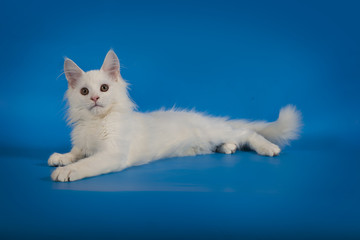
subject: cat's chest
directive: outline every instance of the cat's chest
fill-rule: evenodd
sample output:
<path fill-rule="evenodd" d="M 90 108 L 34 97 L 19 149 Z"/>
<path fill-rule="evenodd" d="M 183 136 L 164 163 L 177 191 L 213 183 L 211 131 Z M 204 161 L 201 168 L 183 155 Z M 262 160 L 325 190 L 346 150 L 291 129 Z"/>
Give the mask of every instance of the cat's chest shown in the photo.
<path fill-rule="evenodd" d="M 85 155 L 89 156 L 99 151 L 101 147 L 104 143 L 106 137 L 109 131 L 105 124 L 101 121 L 91 121 L 93 122 L 88 122 L 80 124 L 75 127 L 72 132 L 72 138 L 73 144 L 80 148 Z"/>

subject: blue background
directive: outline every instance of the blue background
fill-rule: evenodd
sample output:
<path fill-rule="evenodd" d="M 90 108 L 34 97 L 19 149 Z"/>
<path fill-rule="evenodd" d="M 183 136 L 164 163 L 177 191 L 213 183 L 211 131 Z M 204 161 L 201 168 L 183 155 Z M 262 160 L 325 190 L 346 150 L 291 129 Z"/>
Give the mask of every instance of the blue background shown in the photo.
<path fill-rule="evenodd" d="M 360 176 L 359 152 L 360 115 L 359 110 L 360 64 L 360 4 L 355 1 L 60 1 L 0 2 L 0 60 L 1 80 L 0 97 L 1 127 L 0 150 L 1 168 L 0 235 L 10 238 L 26 236 L 46 238 L 117 236 L 124 238 L 233 238 L 251 238 L 360 237 Z M 114 49 L 120 59 L 122 76 L 131 84 L 130 94 L 142 112 L 164 107 L 192 108 L 218 116 L 241 118 L 275 120 L 281 107 L 289 103 L 296 105 L 303 112 L 304 126 L 301 139 L 286 147 L 278 158 L 260 157 L 251 152 L 243 152 L 230 156 L 220 154 L 165 160 L 107 175 L 71 183 L 52 183 L 49 178 L 52 168 L 46 166 L 48 156 L 54 151 L 65 152 L 70 149 L 69 128 L 64 121 L 66 110 L 63 96 L 68 84 L 62 72 L 64 56 L 71 58 L 85 71 L 99 68 L 109 48 Z"/>

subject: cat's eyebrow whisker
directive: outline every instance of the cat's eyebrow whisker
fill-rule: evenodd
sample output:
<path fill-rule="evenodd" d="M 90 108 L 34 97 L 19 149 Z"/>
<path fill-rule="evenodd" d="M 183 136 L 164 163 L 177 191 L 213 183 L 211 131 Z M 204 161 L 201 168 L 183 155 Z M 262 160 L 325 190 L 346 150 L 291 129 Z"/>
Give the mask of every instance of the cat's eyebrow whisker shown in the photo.
<path fill-rule="evenodd" d="M 57 79 L 64 74 L 65 74 L 65 72 L 61 72 L 63 73 L 60 73 L 56 79 Z"/>

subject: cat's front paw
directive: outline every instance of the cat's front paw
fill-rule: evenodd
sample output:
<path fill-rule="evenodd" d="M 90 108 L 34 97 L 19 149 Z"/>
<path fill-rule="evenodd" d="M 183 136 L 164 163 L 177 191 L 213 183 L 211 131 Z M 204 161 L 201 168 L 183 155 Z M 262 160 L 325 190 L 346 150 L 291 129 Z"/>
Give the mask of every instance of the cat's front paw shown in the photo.
<path fill-rule="evenodd" d="M 61 167 L 56 168 L 52 173 L 51 176 L 52 180 L 55 181 L 63 182 L 74 181 L 84 178 L 84 177 L 76 166 L 70 165 L 69 166 Z"/>
<path fill-rule="evenodd" d="M 279 155 L 280 151 L 281 151 L 279 147 L 276 145 L 270 142 L 266 142 L 257 147 L 255 150 L 258 154 L 266 156 L 274 156 Z"/>
<path fill-rule="evenodd" d="M 64 154 L 55 153 L 51 155 L 48 160 L 48 165 L 51 166 L 64 166 L 69 164 L 72 163 L 73 159 L 72 155 L 68 153 Z"/>

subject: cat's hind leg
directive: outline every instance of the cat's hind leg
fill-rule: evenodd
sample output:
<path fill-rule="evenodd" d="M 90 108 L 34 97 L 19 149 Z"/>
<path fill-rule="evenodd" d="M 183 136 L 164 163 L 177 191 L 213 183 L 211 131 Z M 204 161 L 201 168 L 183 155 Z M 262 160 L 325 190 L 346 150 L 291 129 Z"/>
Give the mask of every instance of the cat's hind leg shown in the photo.
<path fill-rule="evenodd" d="M 223 144 L 222 144 L 216 148 L 216 152 L 221 153 L 227 154 L 231 154 L 235 153 L 237 149 L 237 145 L 233 143 L 225 143 Z"/>
<path fill-rule="evenodd" d="M 258 154 L 268 156 L 274 156 L 279 155 L 279 154 L 281 150 L 277 145 L 272 143 L 266 139 L 261 135 L 256 133 L 254 133 L 250 135 L 247 141 L 247 145 L 253 150 L 257 152 Z"/>
<path fill-rule="evenodd" d="M 254 131 L 246 129 L 240 129 L 233 131 L 233 138 L 226 139 L 232 141 L 224 141 L 227 142 L 236 142 L 238 147 L 240 148 L 244 146 L 246 146 L 258 153 L 260 155 L 271 156 L 275 156 L 279 154 L 280 153 L 280 149 L 279 147 L 263 137 L 263 136 L 259 134 Z M 222 144 L 221 148 L 227 150 L 227 145 Z"/>

